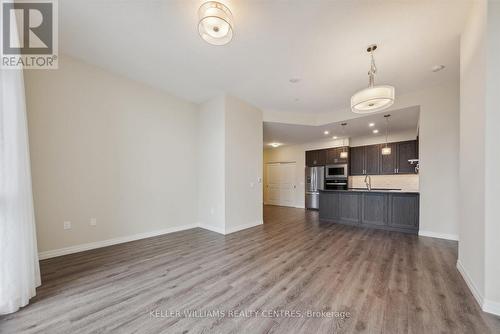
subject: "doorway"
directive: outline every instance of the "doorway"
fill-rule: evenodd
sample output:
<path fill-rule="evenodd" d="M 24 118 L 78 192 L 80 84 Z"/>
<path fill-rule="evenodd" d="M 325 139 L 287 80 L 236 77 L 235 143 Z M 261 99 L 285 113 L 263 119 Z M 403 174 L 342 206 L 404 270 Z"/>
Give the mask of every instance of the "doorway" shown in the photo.
<path fill-rule="evenodd" d="M 296 162 L 292 162 L 290 163 L 271 163 L 267 164 L 266 173 L 267 177 L 266 184 L 266 204 L 293 207 L 295 206 L 295 194 L 296 187 L 295 180 Z"/>

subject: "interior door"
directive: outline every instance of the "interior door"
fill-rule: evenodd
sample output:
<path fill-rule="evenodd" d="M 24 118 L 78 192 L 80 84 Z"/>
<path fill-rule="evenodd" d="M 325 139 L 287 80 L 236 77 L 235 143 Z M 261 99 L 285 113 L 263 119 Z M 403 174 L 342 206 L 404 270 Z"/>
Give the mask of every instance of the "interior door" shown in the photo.
<path fill-rule="evenodd" d="M 285 206 L 295 206 L 295 193 L 296 189 L 295 178 L 295 171 L 296 163 L 277 163 L 275 164 L 268 164 L 267 167 L 266 199 L 266 204 Z"/>

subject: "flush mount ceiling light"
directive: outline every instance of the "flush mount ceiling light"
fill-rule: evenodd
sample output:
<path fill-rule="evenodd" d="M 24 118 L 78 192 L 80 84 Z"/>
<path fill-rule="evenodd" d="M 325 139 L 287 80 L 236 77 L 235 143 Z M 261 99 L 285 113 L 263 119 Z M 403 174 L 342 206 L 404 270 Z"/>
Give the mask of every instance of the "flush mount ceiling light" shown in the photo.
<path fill-rule="evenodd" d="M 273 142 L 274 143 L 270 143 L 269 145 L 274 148 L 276 148 L 282 145 L 281 143 Z"/>
<path fill-rule="evenodd" d="M 369 87 L 359 91 L 351 97 L 351 109 L 354 113 L 363 114 L 371 113 L 383 110 L 389 107 L 394 103 L 395 95 L 395 90 L 393 86 L 384 85 L 376 86 L 374 84 L 374 80 L 377 69 L 374 58 L 373 53 L 377 49 L 377 45 L 373 44 L 368 47 L 366 51 L 370 54 L 371 60 L 371 66 L 368 73 L 369 79 Z"/>
<path fill-rule="evenodd" d="M 369 123 L 369 127 L 374 127 L 375 125 L 375 123 Z"/>
<path fill-rule="evenodd" d="M 345 149 L 345 146 L 342 147 L 342 152 L 340 154 L 340 158 L 345 159 L 348 157 L 348 153 Z M 345 137 L 345 126 L 348 124 L 344 122 L 345 123 L 341 123 L 343 136 Z"/>
<path fill-rule="evenodd" d="M 374 135 L 375 134 L 378 134 L 380 132 L 378 131 L 380 130 L 377 129 L 373 130 Z"/>
<path fill-rule="evenodd" d="M 328 129 L 327 131 L 326 129 L 323 133 L 325 134 L 323 135 L 328 135 L 329 133 Z"/>
<path fill-rule="evenodd" d="M 382 148 L 381 153 L 383 155 L 390 155 L 391 153 L 391 147 L 388 147 L 388 143 L 389 125 L 389 117 L 392 115 L 388 114 L 386 115 L 384 115 L 384 116 L 386 120 L 386 134 L 385 143 L 385 147 Z"/>
<path fill-rule="evenodd" d="M 198 31 L 201 37 L 210 44 L 215 45 L 224 45 L 230 42 L 233 36 L 233 19 L 232 14 L 228 7 L 227 7 L 221 3 L 214 1 L 209 1 L 202 4 L 198 11 L 199 19 Z"/>

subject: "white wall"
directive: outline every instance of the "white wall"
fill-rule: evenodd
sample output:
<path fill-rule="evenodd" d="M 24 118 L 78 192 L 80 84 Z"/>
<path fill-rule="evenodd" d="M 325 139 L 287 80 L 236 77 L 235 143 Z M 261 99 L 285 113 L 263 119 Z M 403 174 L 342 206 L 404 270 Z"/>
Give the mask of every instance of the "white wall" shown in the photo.
<path fill-rule="evenodd" d="M 198 219 L 200 226 L 224 234 L 231 233 L 249 227 L 258 225 L 263 223 L 261 182 L 262 178 L 262 147 L 263 143 L 262 112 L 246 103 L 232 96 L 222 95 L 211 100 L 201 105 L 199 121 L 200 137 L 199 141 L 200 149 L 199 162 Z"/>
<path fill-rule="evenodd" d="M 223 234 L 225 230 L 226 209 L 225 200 L 225 160 L 226 156 L 225 149 L 225 97 L 221 95 L 210 100 L 201 105 L 198 121 L 199 136 L 198 134 L 199 155 L 197 164 L 198 180 L 198 221 L 200 225 Z"/>
<path fill-rule="evenodd" d="M 486 35 L 486 18 L 487 12 L 486 3 L 479 1 L 472 7 L 470 16 L 461 39 L 460 122 L 460 230 L 459 261 L 480 295 L 484 295 L 484 286 L 485 256 L 484 195 L 485 179 L 484 166 L 485 144 L 484 140 L 485 122 L 485 93 L 486 87 L 485 82 L 486 55 L 485 51 Z"/>
<path fill-rule="evenodd" d="M 490 310 L 500 315 L 500 262 L 499 258 L 500 250 L 500 244 L 499 240 L 500 232 L 500 215 L 498 210 L 498 206 L 500 202 L 500 175 L 499 171 L 500 161 L 500 133 L 499 129 L 500 119 L 500 74 L 500 1 L 490 1 L 488 11 L 487 63 L 486 128 L 485 162 L 486 166 L 485 173 L 486 180 L 485 187 L 486 198 L 485 205 L 486 210 L 485 215 L 486 224 L 485 228 L 486 242 L 486 256 L 485 260 L 486 276 L 486 299 L 489 304 Z"/>
<path fill-rule="evenodd" d="M 226 96 L 226 139 L 225 143 L 226 151 L 225 173 L 226 181 L 226 233 L 238 230 L 245 227 L 258 225 L 263 223 L 262 196 L 262 168 L 263 124 L 261 111 L 238 99 L 231 96 Z"/>
<path fill-rule="evenodd" d="M 351 147 L 377 144 L 381 143 L 385 143 L 385 133 L 380 135 L 376 136 L 354 137 L 350 139 L 350 145 Z M 395 142 L 411 140 L 415 140 L 417 136 L 417 129 L 413 129 L 415 130 L 410 130 L 397 132 L 393 133 L 389 133 L 388 142 Z"/>
<path fill-rule="evenodd" d="M 58 71 L 25 71 L 25 77 L 34 198 L 39 251 L 45 251 L 159 230 L 178 229 L 193 226 L 196 222 L 196 210 L 192 210 L 192 200 L 197 188 L 197 107 L 163 92 L 83 63 L 73 58 L 61 56 Z M 72 221 L 72 230 L 63 230 L 64 220 Z M 90 217 L 97 218 L 97 226 L 89 226 Z"/>
<path fill-rule="evenodd" d="M 498 204 L 500 200 L 500 177 L 497 172 L 500 161 L 500 151 L 498 147 L 500 136 L 498 129 L 500 118 L 498 110 L 500 85 L 500 66 L 497 61 L 500 57 L 500 3 L 496 1 L 478 1 L 475 2 L 461 40 L 461 117 L 460 180 L 461 211 L 459 257 L 457 265 L 483 310 L 500 315 L 500 262 L 498 258 L 500 247 L 498 240 L 500 233 L 500 218 L 498 212 Z M 470 177 L 477 177 L 477 184 L 469 188 Z"/>

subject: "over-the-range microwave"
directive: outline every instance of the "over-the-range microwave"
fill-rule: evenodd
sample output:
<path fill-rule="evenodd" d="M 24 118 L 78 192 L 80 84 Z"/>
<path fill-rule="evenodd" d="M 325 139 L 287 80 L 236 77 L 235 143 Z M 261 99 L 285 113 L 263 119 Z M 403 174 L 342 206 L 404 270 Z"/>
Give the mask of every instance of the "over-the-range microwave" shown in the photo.
<path fill-rule="evenodd" d="M 348 176 L 348 165 L 346 164 L 336 164 L 334 165 L 327 165 L 325 168 L 325 178 L 328 179 L 346 179 Z"/>

